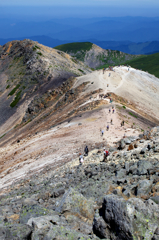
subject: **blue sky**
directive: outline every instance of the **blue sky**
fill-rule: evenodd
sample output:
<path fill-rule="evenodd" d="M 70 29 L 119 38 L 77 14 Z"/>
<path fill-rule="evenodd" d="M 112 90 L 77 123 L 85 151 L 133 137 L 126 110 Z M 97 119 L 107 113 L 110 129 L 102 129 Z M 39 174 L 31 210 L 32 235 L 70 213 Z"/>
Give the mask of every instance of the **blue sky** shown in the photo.
<path fill-rule="evenodd" d="M 122 6 L 133 7 L 137 6 L 147 7 L 159 7 L 159 1 L 157 0 L 132 0 L 134 1 L 128 0 L 57 0 L 15 0 L 0 0 L 0 5 L 6 6 L 6 5 L 10 6 L 11 5 L 16 5 L 34 6 L 47 6 L 45 5 L 53 6 L 57 5 L 74 6 L 80 5 L 81 6 L 87 6 L 85 5 L 94 6 L 101 6 L 99 5 L 106 6 Z"/>
<path fill-rule="evenodd" d="M 108 16 L 106 17 L 134 16 L 155 17 L 159 16 L 159 0 L 57 0 L 0 0 L 0 15 L 4 17 L 8 15 L 14 15 L 18 16 L 22 15 L 26 16 L 27 15 L 34 16 L 34 17 L 38 15 L 42 17 L 48 17 L 48 20 L 51 16 L 51 12 L 54 12 L 54 17 L 101 17 Z M 18 6 L 24 7 L 19 10 Z M 35 11 L 35 7 L 37 8 Z M 44 6 L 44 8 L 41 7 Z"/>

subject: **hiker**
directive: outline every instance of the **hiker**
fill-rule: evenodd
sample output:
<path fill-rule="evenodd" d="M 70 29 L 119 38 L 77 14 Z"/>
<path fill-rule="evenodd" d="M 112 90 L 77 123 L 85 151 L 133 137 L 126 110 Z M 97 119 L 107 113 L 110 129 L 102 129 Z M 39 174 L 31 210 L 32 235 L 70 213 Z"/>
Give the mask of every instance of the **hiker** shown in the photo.
<path fill-rule="evenodd" d="M 111 73 L 109 73 L 109 78 L 111 75 Z"/>
<path fill-rule="evenodd" d="M 109 129 L 109 125 L 107 125 L 107 132 Z"/>
<path fill-rule="evenodd" d="M 109 87 L 109 84 L 107 84 L 107 87 Z"/>
<path fill-rule="evenodd" d="M 102 137 L 104 134 L 104 130 L 101 130 Z"/>
<path fill-rule="evenodd" d="M 110 123 L 111 121 L 111 126 L 113 122 L 112 117 Z"/>
<path fill-rule="evenodd" d="M 114 111 L 114 108 L 112 112 L 114 113 L 115 109 Z"/>
<path fill-rule="evenodd" d="M 111 109 L 109 109 L 109 113 L 111 113 Z"/>
<path fill-rule="evenodd" d="M 124 126 L 124 119 L 122 122 L 122 126 Z"/>
<path fill-rule="evenodd" d="M 105 162 L 106 161 L 108 156 L 109 156 L 109 151 L 107 149 L 106 151 L 104 147 L 104 153 L 103 162 Z"/>
<path fill-rule="evenodd" d="M 79 157 L 79 162 L 81 166 L 83 163 L 83 156 L 80 152 Z"/>
<path fill-rule="evenodd" d="M 87 145 L 84 150 L 86 156 L 88 156 L 88 152 L 89 152 Z"/>

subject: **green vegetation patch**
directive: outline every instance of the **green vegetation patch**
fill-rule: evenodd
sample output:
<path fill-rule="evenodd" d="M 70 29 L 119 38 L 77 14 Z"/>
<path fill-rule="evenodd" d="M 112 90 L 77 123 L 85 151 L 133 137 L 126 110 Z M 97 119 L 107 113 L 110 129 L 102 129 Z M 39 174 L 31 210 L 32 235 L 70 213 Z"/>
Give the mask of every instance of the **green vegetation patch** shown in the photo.
<path fill-rule="evenodd" d="M 117 50 L 108 50 L 107 48 L 108 52 L 108 56 L 107 56 L 104 54 L 99 55 L 98 58 L 102 63 L 103 61 L 103 65 L 98 67 L 97 68 L 97 69 L 108 68 L 110 66 L 114 66 L 118 65 L 125 64 L 126 61 L 134 59 L 137 59 L 141 57 L 140 55 L 133 55 L 121 52 Z M 104 63 L 105 61 L 105 65 Z"/>
<path fill-rule="evenodd" d="M 9 95 L 12 96 L 20 86 L 20 84 L 16 84 L 18 85 L 14 88 L 13 89 L 8 95 L 9 97 Z"/>
<path fill-rule="evenodd" d="M 42 56 L 42 53 L 41 52 L 37 52 L 38 55 Z"/>
<path fill-rule="evenodd" d="M 11 85 L 7 85 L 6 89 L 8 89 L 10 86 Z"/>
<path fill-rule="evenodd" d="M 79 51 L 89 51 L 92 47 L 93 44 L 89 42 L 73 42 L 75 43 L 71 43 L 60 45 L 54 48 L 61 51 L 68 52 L 77 53 Z"/>
<path fill-rule="evenodd" d="M 4 137 L 6 134 L 6 133 L 1 136 L 0 135 L 0 139 Z"/>
<path fill-rule="evenodd" d="M 77 70 L 82 71 L 80 72 L 84 73 L 84 71 L 80 69 Z"/>
<path fill-rule="evenodd" d="M 12 106 L 12 109 L 15 105 L 16 107 L 16 105 L 19 101 L 21 98 L 21 94 L 22 90 L 18 92 L 14 100 L 10 105 L 11 108 Z"/>
<path fill-rule="evenodd" d="M 134 68 L 139 69 L 143 69 L 141 70 L 146 71 L 154 75 L 159 78 L 159 53 L 155 53 L 155 54 L 148 55 L 144 55 L 137 59 L 134 59 L 130 61 L 125 62 L 125 64 L 127 64 Z"/>
<path fill-rule="evenodd" d="M 136 118 L 138 118 L 136 115 L 131 112 L 129 112 L 130 115 Z"/>
<path fill-rule="evenodd" d="M 36 44 L 33 48 L 33 52 L 34 51 L 36 50 L 41 48 L 40 47 L 39 48 Z"/>

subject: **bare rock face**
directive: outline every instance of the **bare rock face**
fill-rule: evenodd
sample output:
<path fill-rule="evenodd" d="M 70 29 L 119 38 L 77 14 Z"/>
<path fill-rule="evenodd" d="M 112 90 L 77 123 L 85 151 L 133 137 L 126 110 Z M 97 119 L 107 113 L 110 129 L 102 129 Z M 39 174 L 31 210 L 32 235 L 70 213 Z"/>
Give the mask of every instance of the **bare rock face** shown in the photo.
<path fill-rule="evenodd" d="M 140 199 L 136 198 L 132 198 L 126 201 L 121 197 L 112 195 L 108 195 L 104 197 L 102 209 L 100 211 L 100 216 L 95 216 L 93 224 L 94 231 L 99 237 L 117 240 L 121 239 L 126 240 L 131 240 L 140 238 L 141 239 L 146 239 L 150 240 L 157 231 L 159 224 L 158 219 L 159 221 L 159 209 L 157 204 L 150 200 L 144 202 Z"/>
<path fill-rule="evenodd" d="M 58 87 L 64 82 L 71 77 L 81 76 L 87 74 L 92 70 L 83 63 L 79 61 L 74 62 L 72 57 L 65 53 L 42 45 L 28 39 L 26 39 L 22 41 L 14 41 L 6 43 L 5 45 L 0 47 L 0 100 L 1 104 L 0 109 L 0 124 L 1 126 L 6 123 L 7 127 L 3 126 L 3 131 L 0 131 L 0 135 L 5 133 L 18 124 L 19 124 L 24 116 L 28 106 L 34 98 L 36 96 L 41 99 L 43 96 L 43 94 L 50 90 L 54 90 Z M 38 107 L 34 108 L 36 109 L 30 108 L 27 110 L 30 112 L 36 111 Z M 41 107 L 46 106 L 43 102 Z"/>

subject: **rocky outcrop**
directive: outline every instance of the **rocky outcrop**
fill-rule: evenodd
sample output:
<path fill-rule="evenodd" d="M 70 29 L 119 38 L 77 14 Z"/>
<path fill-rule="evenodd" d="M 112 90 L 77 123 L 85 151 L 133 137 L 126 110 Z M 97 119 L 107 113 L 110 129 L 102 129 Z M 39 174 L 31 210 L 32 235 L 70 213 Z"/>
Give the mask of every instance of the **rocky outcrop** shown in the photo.
<path fill-rule="evenodd" d="M 119 143 L 111 149 L 107 162 L 103 162 L 103 158 L 102 149 L 96 149 L 90 152 L 85 158 L 83 166 L 78 164 L 78 159 L 75 159 L 71 162 L 54 171 L 49 167 L 44 168 L 39 174 L 31 175 L 9 187 L 4 193 L 0 195 L 0 237 L 5 240 L 12 239 L 44 239 L 50 240 L 55 239 L 66 240 L 87 239 L 130 240 L 138 239 L 151 240 L 159 240 L 159 154 L 156 150 L 159 145 L 159 126 L 146 133 L 142 135 L 131 140 L 131 144 L 137 143 L 137 149 L 127 150 L 127 143 L 123 149 L 118 150 Z M 146 149 L 144 155 L 140 150 L 144 148 Z"/>
<path fill-rule="evenodd" d="M 100 215 L 96 215 L 94 219 L 93 225 L 94 231 L 98 236 L 103 238 L 119 240 L 120 239 L 126 240 L 141 239 L 153 239 L 153 237 L 159 237 L 157 233 L 158 229 L 159 213 L 159 209 L 158 205 L 151 200 L 144 202 L 140 199 L 136 198 L 132 198 L 127 201 L 121 197 L 113 195 L 108 195 L 104 197 L 102 209 L 100 209 Z"/>

